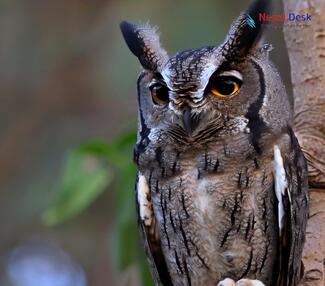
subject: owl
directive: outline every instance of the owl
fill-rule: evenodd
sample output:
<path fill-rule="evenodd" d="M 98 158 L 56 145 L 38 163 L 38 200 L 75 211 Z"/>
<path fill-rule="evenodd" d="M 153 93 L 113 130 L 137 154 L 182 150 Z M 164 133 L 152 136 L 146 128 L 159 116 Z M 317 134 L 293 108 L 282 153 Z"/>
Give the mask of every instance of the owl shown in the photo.
<path fill-rule="evenodd" d="M 257 0 L 233 23 L 222 45 L 182 51 L 170 57 L 161 46 L 156 30 L 146 25 L 138 25 L 122 22 L 120 27 L 127 46 L 140 62 L 142 70 L 137 82 L 138 106 L 138 132 L 134 155 L 138 170 L 136 182 L 136 201 L 139 225 L 155 285 L 172 286 L 262 285 L 271 286 L 297 286 L 302 272 L 301 257 L 308 213 L 308 191 L 306 162 L 291 126 L 292 112 L 283 83 L 277 70 L 268 57 L 272 45 L 260 43 L 264 25 L 259 20 L 259 13 L 268 12 L 268 0 Z"/>

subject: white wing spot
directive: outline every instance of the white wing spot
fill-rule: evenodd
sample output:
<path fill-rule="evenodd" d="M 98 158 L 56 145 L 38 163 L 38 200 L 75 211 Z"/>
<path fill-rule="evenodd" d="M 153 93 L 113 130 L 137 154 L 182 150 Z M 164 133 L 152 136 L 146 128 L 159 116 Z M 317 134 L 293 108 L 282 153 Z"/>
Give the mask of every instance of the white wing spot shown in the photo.
<path fill-rule="evenodd" d="M 280 230 L 280 234 L 282 233 L 284 212 L 283 201 L 282 199 L 285 193 L 285 191 L 288 186 L 288 182 L 287 182 L 285 170 L 283 164 L 283 160 L 280 149 L 279 149 L 278 145 L 274 145 L 274 170 L 273 170 L 275 185 L 275 192 L 278 202 L 278 222 Z"/>
<path fill-rule="evenodd" d="M 139 206 L 140 217 L 143 221 L 146 226 L 150 226 L 152 223 L 153 213 L 152 204 L 150 200 L 150 192 L 148 184 L 146 179 L 145 176 L 140 173 L 139 174 L 137 186 L 137 195 Z"/>

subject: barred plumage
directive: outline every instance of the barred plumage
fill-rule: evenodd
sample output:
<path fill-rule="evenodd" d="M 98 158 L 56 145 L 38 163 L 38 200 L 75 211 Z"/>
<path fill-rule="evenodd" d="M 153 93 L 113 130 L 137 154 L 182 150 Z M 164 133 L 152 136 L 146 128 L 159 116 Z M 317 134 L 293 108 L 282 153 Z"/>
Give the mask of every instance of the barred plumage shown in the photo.
<path fill-rule="evenodd" d="M 160 46 L 154 31 L 145 26 L 138 26 L 122 22 L 121 28 L 126 41 L 131 50 L 139 59 L 144 69 L 138 80 L 139 121 L 138 136 L 134 157 L 139 169 L 136 188 L 139 223 L 146 251 L 156 285 L 204 285 L 208 286 L 225 285 L 250 285 L 265 285 L 292 286 L 298 284 L 300 272 L 300 262 L 308 211 L 307 178 L 306 162 L 291 128 L 291 110 L 283 84 L 277 71 L 268 58 L 269 45 L 260 47 L 257 43 L 263 28 L 257 20 L 258 13 L 267 9 L 267 0 L 258 0 L 235 22 L 224 44 L 219 47 L 209 47 L 181 52 L 170 58 Z M 246 22 L 247 15 L 257 22 L 255 28 L 248 26 Z"/>

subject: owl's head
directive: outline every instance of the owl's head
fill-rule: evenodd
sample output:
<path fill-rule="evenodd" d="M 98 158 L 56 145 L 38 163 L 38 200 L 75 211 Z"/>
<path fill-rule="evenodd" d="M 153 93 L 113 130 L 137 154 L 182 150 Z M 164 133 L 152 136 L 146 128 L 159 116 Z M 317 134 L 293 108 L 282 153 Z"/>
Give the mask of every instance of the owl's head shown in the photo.
<path fill-rule="evenodd" d="M 135 25 L 125 22 L 121 22 L 121 31 L 130 50 L 139 60 L 143 68 L 138 81 L 139 121 L 139 134 L 151 131 L 151 140 L 174 140 L 183 143 L 194 142 L 203 144 L 220 136 L 243 132 L 248 133 L 255 141 L 264 134 L 276 134 L 286 127 L 290 118 L 290 108 L 284 86 L 276 69 L 269 61 L 268 56 L 271 46 L 267 44 L 261 44 L 261 38 L 263 26 L 259 20 L 259 13 L 267 12 L 269 0 L 256 0 L 233 24 L 224 42 L 219 46 L 212 46 L 179 52 L 170 57 L 165 50 L 161 48 L 156 30 L 146 25 Z"/>

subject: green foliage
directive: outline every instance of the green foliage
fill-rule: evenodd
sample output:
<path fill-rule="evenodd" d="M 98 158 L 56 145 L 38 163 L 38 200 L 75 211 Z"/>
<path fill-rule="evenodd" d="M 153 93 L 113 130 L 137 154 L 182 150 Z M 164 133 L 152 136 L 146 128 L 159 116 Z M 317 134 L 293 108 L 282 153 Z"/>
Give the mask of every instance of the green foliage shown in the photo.
<path fill-rule="evenodd" d="M 112 180 L 112 174 L 107 167 L 97 158 L 93 156 L 89 149 L 82 148 L 77 148 L 69 153 L 66 160 L 63 172 L 63 177 L 58 190 L 57 196 L 52 204 L 45 212 L 42 218 L 44 223 L 49 226 L 61 223 L 80 214 L 85 209 L 101 194 Z"/>
<path fill-rule="evenodd" d="M 42 218 L 44 223 L 49 226 L 60 224 L 75 217 L 81 213 L 104 191 L 110 186 L 110 190 L 114 190 L 115 222 L 113 229 L 112 245 L 113 261 L 116 268 L 121 271 L 132 265 L 137 265 L 142 277 L 142 284 L 145 286 L 152 286 L 152 280 L 145 261 L 142 248 L 138 238 L 138 231 L 136 223 L 135 198 L 134 188 L 136 169 L 132 161 L 132 152 L 134 143 L 136 139 L 136 135 L 134 131 L 130 131 L 123 134 L 110 142 L 99 140 L 84 143 L 69 152 L 65 161 L 62 179 L 60 183 L 56 198 L 50 206 L 45 212 Z"/>

